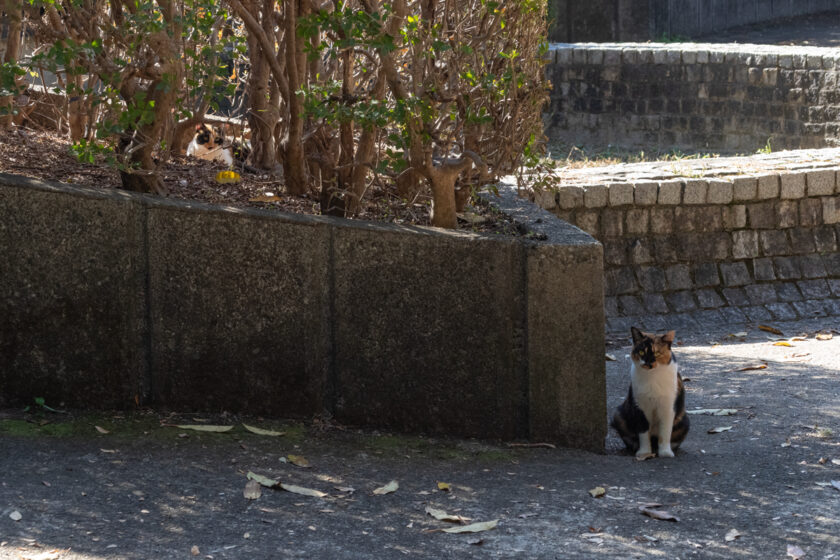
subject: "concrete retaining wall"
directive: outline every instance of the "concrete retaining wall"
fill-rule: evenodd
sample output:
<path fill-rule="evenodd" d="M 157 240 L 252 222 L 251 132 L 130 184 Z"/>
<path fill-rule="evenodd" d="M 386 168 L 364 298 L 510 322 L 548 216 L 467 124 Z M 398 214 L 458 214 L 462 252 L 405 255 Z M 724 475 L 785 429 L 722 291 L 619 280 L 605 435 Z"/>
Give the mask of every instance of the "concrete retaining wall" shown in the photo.
<path fill-rule="evenodd" d="M 840 315 L 840 181 L 840 149 L 786 152 L 745 158 L 727 158 L 570 170 L 563 175 L 563 187 L 541 194 L 540 204 L 599 239 L 604 244 L 606 307 L 609 330 L 626 332 L 632 323 L 654 329 L 673 328 L 682 329 L 752 321 L 790 320 L 802 317 Z"/>
<path fill-rule="evenodd" d="M 553 86 L 551 104 L 546 116 L 547 133 L 550 139 L 568 144 L 603 147 L 608 145 L 644 149 L 706 151 L 732 153 L 752 153 L 764 147 L 769 139 L 773 149 L 815 148 L 838 145 L 840 135 L 840 49 L 745 45 L 686 44 L 664 45 L 638 44 L 572 45 L 552 45 L 553 60 L 546 69 Z"/>
<path fill-rule="evenodd" d="M 279 416 L 308 416 L 328 412 L 341 422 L 402 430 L 494 438 L 530 438 L 595 450 L 602 449 L 606 430 L 602 246 L 588 235 L 502 190 L 499 205 L 548 239 L 541 241 L 192 204 L 127 193 L 47 183 L 0 174 L 0 405 L 22 405 L 37 397 L 68 407 L 123 408 L 146 405 L 189 411 L 227 411 Z M 569 360 L 565 348 L 575 348 L 576 359 Z"/>
<path fill-rule="evenodd" d="M 694 38 L 722 31 L 733 27 L 777 20 L 783 18 L 840 10 L 840 0 L 589 0 L 585 2 L 577 0 L 549 0 L 549 16 L 553 22 L 550 28 L 550 39 L 559 42 L 645 41 L 668 37 L 684 36 Z"/>

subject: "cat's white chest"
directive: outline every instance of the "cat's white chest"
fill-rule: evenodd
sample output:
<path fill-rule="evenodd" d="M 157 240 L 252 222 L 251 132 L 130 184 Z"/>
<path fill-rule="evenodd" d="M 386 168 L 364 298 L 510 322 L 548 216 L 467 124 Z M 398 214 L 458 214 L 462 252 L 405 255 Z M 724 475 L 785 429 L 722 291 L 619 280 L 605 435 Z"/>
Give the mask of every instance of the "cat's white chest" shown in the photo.
<path fill-rule="evenodd" d="M 210 161 L 218 161 L 228 165 L 233 165 L 233 157 L 229 150 L 220 146 L 209 149 L 204 145 L 197 143 L 194 138 L 188 146 L 186 153 L 187 155 Z"/>
<path fill-rule="evenodd" d="M 677 363 L 673 361 L 667 365 L 661 365 L 652 369 L 644 369 L 634 363 L 631 369 L 631 380 L 634 400 L 645 415 L 649 422 L 653 423 L 657 422 L 663 412 L 673 409 L 678 390 L 677 373 Z"/>

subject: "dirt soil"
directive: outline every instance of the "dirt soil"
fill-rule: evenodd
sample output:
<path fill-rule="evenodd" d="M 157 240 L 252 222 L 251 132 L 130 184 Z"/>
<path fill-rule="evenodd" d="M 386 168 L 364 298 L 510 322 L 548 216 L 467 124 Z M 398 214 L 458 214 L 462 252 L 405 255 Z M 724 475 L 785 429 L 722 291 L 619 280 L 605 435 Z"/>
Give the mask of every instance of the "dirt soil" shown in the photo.
<path fill-rule="evenodd" d="M 840 12 L 833 11 L 818 14 L 795 17 L 790 17 L 768 22 L 733 28 L 707 36 L 697 38 L 697 42 L 738 43 L 813 46 L 820 47 L 840 47 Z"/>
<path fill-rule="evenodd" d="M 171 198 L 241 207 L 248 207 L 302 214 L 320 214 L 320 203 L 316 195 L 295 196 L 285 193 L 282 177 L 266 174 L 251 173 L 240 165 L 236 169 L 241 178 L 241 182 L 220 184 L 216 180 L 217 174 L 227 168 L 222 164 L 184 156 L 174 156 L 162 170 L 162 178 Z M 69 139 L 48 130 L 21 127 L 8 130 L 0 130 L 0 173 L 17 174 L 47 180 L 108 189 L 120 188 L 121 182 L 117 170 L 102 163 L 90 164 L 79 162 L 71 150 Z M 406 202 L 384 187 L 373 181 L 364 199 L 364 207 L 356 219 L 414 225 L 430 225 L 431 196 L 420 194 L 415 201 Z M 521 235 L 520 231 L 508 217 L 493 211 L 476 199 L 459 218 L 459 228 L 470 231 L 506 235 Z"/>
<path fill-rule="evenodd" d="M 737 330 L 678 335 L 677 352 L 687 384 L 687 409 L 735 409 L 734 416 L 692 415 L 692 430 L 676 458 L 638 461 L 622 452 L 619 439 L 611 432 L 604 455 L 564 449 L 510 447 L 504 443 L 394 435 L 336 426 L 327 422 L 300 423 L 256 418 L 199 415 L 53 413 L 34 404 L 32 411 L 0 411 L 0 559 L 57 558 L 65 560 L 195 558 L 219 559 L 564 558 L 790 558 L 821 559 L 840 558 L 840 487 L 840 453 L 840 325 L 836 319 L 777 325 L 785 334 L 781 337 L 747 324 Z M 622 400 L 628 383 L 629 345 L 623 338 L 610 341 L 607 351 L 617 359 L 607 362 L 609 408 Z M 243 497 L 248 471 L 325 493 L 322 498 L 265 488 L 257 500 Z M 464 524 L 436 520 L 425 511 L 428 506 L 465 518 L 464 523 L 498 520 L 497 528 L 481 533 L 448 534 L 439 530 Z M 172 426 L 179 423 L 236 425 L 230 433 L 202 433 Z M 643 515 L 639 508 L 653 502 L 680 521 L 665 521 Z M 287 432 L 277 437 L 249 433 L 241 423 Z M 397 480 L 397 491 L 379 496 L 373 490 Z M 310 467 L 295 466 L 291 456 L 303 456 Z M 600 499 L 589 495 L 598 486 L 606 491 Z M 709 429 L 732 428 L 710 435 Z"/>

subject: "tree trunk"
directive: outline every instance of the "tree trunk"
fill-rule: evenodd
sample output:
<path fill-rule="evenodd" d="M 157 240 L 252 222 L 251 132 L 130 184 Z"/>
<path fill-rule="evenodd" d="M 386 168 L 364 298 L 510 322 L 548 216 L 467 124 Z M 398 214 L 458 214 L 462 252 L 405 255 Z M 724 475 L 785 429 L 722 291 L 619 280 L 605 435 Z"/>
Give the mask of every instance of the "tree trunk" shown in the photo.
<path fill-rule="evenodd" d="M 20 53 L 22 18 L 22 0 L 5 0 L 4 8 L 8 21 L 8 34 L 5 52 L 3 59 L 3 63 L 13 63 L 17 62 Z M 0 98 L 0 127 L 4 128 L 9 126 L 13 121 L 13 113 L 15 96 L 4 96 Z M 19 85 L 19 80 L 16 76 L 15 81 Z"/>
<path fill-rule="evenodd" d="M 431 220 L 432 225 L 437 227 L 453 229 L 457 227 L 457 222 L 455 192 L 455 182 L 457 178 L 457 173 L 448 173 L 436 169 L 429 178 L 431 185 L 433 199 L 432 203 Z"/>
<path fill-rule="evenodd" d="M 423 170 L 430 183 L 433 197 L 431 218 L 433 226 L 453 229 L 457 227 L 457 206 L 455 188 L 455 184 L 460 174 L 472 166 L 472 160 L 464 157 L 444 161 L 437 165 L 433 164 L 429 157 Z"/>
<path fill-rule="evenodd" d="M 275 140 L 275 130 L 280 118 L 276 95 L 270 86 L 271 71 L 269 57 L 276 57 L 274 50 L 266 52 L 255 33 L 248 33 L 248 42 L 251 66 L 247 86 L 247 94 L 250 105 L 247 118 L 251 131 L 251 164 L 257 168 L 271 170 L 277 165 L 277 146 Z M 274 37 L 273 26 L 273 2 L 266 0 L 261 9 L 253 2 L 246 3 L 245 7 L 250 13 L 260 14 L 260 21 L 254 23 L 261 26 L 265 37 Z"/>
<path fill-rule="evenodd" d="M 303 147 L 303 131 L 304 123 L 302 115 L 303 108 L 301 100 L 296 93 L 304 83 L 306 70 L 305 57 L 302 47 L 302 40 L 296 35 L 298 11 L 304 16 L 306 9 L 302 6 L 308 6 L 308 1 L 288 0 L 285 3 L 286 63 L 289 80 L 289 89 L 286 101 L 289 109 L 289 122 L 286 137 L 283 144 L 285 166 L 284 175 L 287 189 L 290 194 L 299 195 L 305 194 L 308 189 L 306 169 Z"/>
<path fill-rule="evenodd" d="M 128 190 L 164 195 L 168 192 L 156 171 L 163 162 L 156 163 L 153 156 L 160 143 L 175 104 L 178 88 L 172 87 L 172 83 L 179 84 L 183 81 L 184 69 L 179 53 L 174 41 L 180 38 L 180 28 L 175 22 L 173 4 L 162 2 L 161 6 L 165 19 L 173 27 L 168 31 L 161 31 L 153 35 L 148 39 L 161 61 L 159 77 L 144 88 L 140 87 L 141 81 L 131 77 L 120 86 L 120 93 L 130 107 L 137 103 L 137 98 L 142 98 L 154 112 L 154 117 L 149 123 L 140 125 L 131 131 L 132 135 L 123 144 L 123 152 L 131 169 L 121 172 L 123 187 Z M 137 96 L 140 91 L 144 92 L 145 96 Z"/>
<path fill-rule="evenodd" d="M 72 84 L 72 91 L 68 101 L 68 122 L 69 126 L 70 140 L 74 143 L 78 142 L 85 137 L 85 131 L 87 120 L 87 115 L 85 108 L 84 97 L 82 91 L 82 76 L 77 74 L 68 77 L 69 84 Z M 78 66 L 78 62 L 73 64 Z"/>

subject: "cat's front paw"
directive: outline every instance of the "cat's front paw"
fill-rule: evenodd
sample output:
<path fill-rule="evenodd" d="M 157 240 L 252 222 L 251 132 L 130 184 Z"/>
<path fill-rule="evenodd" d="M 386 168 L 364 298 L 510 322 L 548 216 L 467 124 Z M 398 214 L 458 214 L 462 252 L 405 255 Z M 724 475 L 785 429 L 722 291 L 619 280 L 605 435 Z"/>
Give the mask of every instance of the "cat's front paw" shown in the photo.
<path fill-rule="evenodd" d="M 675 456 L 673 450 L 669 448 L 665 448 L 658 451 L 658 455 L 659 457 L 668 458 L 672 458 Z"/>

